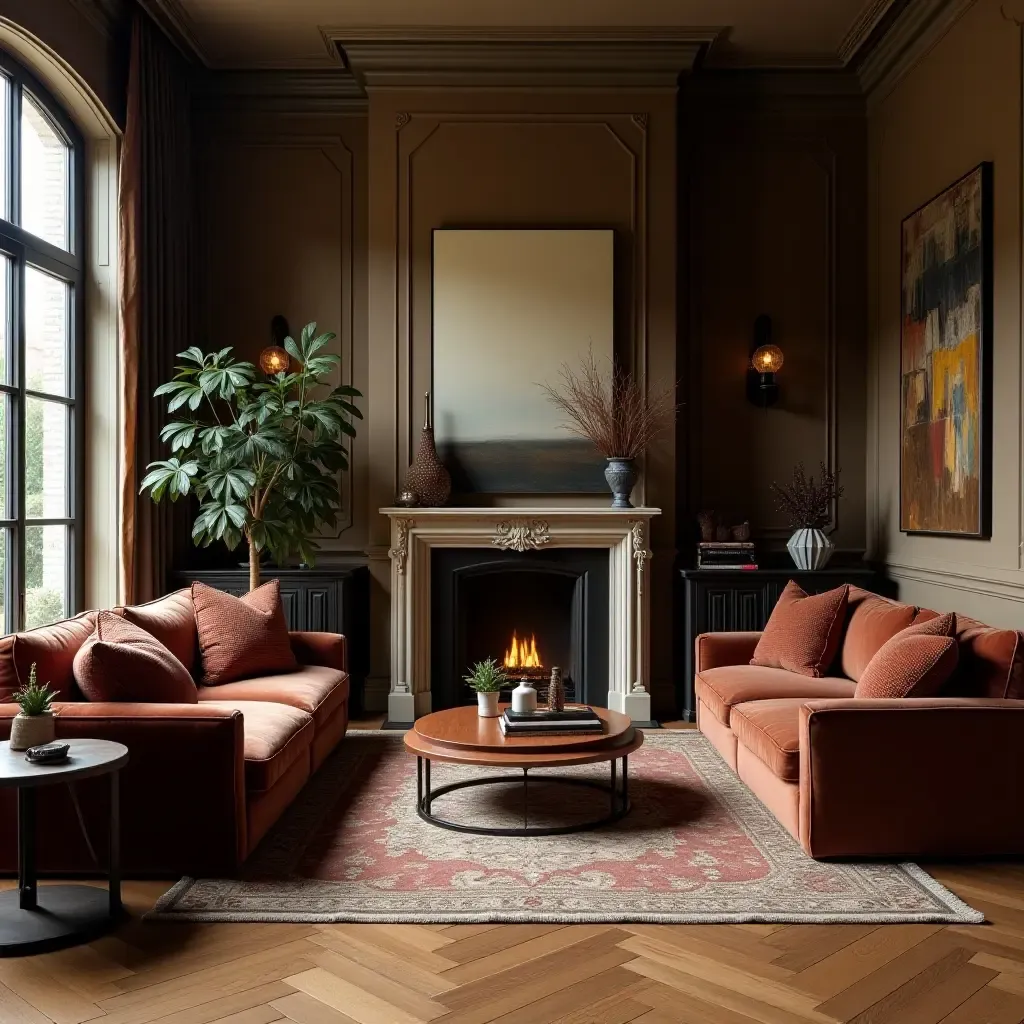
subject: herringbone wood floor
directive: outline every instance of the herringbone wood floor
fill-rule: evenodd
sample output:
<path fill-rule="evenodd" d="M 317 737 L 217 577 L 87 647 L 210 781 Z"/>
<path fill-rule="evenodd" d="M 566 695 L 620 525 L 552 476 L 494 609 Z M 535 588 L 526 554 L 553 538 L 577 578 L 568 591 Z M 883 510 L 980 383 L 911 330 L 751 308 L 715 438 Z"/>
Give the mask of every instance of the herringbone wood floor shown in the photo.
<path fill-rule="evenodd" d="M 984 926 L 567 926 L 501 925 L 413 926 L 202 925 L 142 924 L 137 918 L 167 886 L 162 883 L 127 883 L 126 898 L 135 918 L 116 933 L 86 946 L 33 958 L 0 960 L 0 1024 L 74 1024 L 91 1020 L 107 1024 L 269 1024 L 277 1021 L 301 1024 L 448 1024 L 685 1024 L 782 1024 L 790 1022 L 885 1024 L 1019 1024 L 1024 1018 L 1024 864 L 943 866 L 932 873 L 989 918 Z"/>

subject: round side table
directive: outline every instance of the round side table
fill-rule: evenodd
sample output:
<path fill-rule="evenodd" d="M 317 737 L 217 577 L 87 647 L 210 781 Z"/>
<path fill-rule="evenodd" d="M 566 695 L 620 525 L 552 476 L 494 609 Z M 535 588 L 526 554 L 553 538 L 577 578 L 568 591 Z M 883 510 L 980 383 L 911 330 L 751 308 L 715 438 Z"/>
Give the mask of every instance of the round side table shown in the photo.
<path fill-rule="evenodd" d="M 0 893 L 0 957 L 19 956 L 50 951 L 92 939 L 117 923 L 123 914 L 120 889 L 119 771 L 128 761 L 128 749 L 122 744 L 106 740 L 71 739 L 68 759 L 55 765 L 39 765 L 27 761 L 23 752 L 11 751 L 8 741 L 0 742 L 0 787 L 17 788 L 18 810 L 18 888 Z M 37 886 L 35 859 L 36 832 L 36 788 L 48 785 L 71 782 L 106 774 L 110 776 L 110 824 L 108 891 L 93 886 L 60 884 Z"/>

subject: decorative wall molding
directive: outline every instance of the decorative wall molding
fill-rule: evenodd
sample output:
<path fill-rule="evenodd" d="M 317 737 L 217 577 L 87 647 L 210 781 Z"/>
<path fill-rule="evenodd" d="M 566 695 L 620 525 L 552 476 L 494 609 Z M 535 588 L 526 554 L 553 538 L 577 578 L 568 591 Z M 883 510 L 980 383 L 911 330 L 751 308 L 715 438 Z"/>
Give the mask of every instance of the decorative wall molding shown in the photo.
<path fill-rule="evenodd" d="M 189 15 L 179 0 L 139 0 L 140 5 L 144 8 L 188 59 L 196 61 L 203 67 L 209 67 L 210 63 L 200 44 L 195 27 Z"/>
<path fill-rule="evenodd" d="M 680 74 L 693 68 L 701 53 L 712 46 L 723 30 L 719 28 L 530 28 L 372 28 L 322 27 L 322 35 L 333 40 L 345 62 L 366 86 L 451 86 L 480 85 L 503 86 L 661 86 L 674 88 Z"/>
<path fill-rule="evenodd" d="M 411 518 L 396 517 L 393 521 L 394 525 L 393 538 L 393 545 L 388 551 L 388 556 L 394 564 L 396 572 L 400 575 L 405 574 L 408 551 L 408 537 L 409 529 L 415 525 L 415 520 Z"/>
<path fill-rule="evenodd" d="M 1024 603 L 1024 577 L 1017 581 L 978 575 L 979 567 L 973 566 L 965 572 L 919 564 L 896 562 L 885 562 L 885 572 L 894 579 L 915 582 L 1004 601 Z"/>
<path fill-rule="evenodd" d="M 904 8 L 887 31 L 857 67 L 857 74 L 870 105 L 879 101 L 889 94 L 908 72 L 945 34 L 958 19 L 974 4 L 975 0 L 915 0 Z"/>
<path fill-rule="evenodd" d="M 198 107 L 231 110 L 238 108 L 256 112 L 305 113 L 365 113 L 369 104 L 365 92 L 350 72 L 340 67 L 320 70 L 210 71 L 197 76 L 195 102 Z"/>
<path fill-rule="evenodd" d="M 71 6 L 77 10 L 96 28 L 109 37 L 113 37 L 119 27 L 128 16 L 128 8 L 126 0 L 68 0 Z"/>
<path fill-rule="evenodd" d="M 502 550 L 511 550 L 522 553 L 528 550 L 536 550 L 551 542 L 547 520 L 535 519 L 529 520 L 515 519 L 514 520 L 500 521 L 496 524 L 496 534 L 491 543 Z"/>

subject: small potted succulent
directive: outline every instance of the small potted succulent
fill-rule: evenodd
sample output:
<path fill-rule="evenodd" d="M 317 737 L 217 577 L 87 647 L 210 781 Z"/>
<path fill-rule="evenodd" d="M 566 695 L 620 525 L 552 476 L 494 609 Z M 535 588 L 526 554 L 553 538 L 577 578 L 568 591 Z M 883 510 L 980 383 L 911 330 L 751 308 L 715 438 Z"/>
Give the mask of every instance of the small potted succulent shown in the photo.
<path fill-rule="evenodd" d="M 40 685 L 37 680 L 36 664 L 32 663 L 28 683 L 14 693 L 13 699 L 19 706 L 21 710 L 12 720 L 10 740 L 10 749 L 18 751 L 53 742 L 55 735 L 55 722 L 51 704 L 57 695 L 46 684 Z"/>
<path fill-rule="evenodd" d="M 499 713 L 498 706 L 499 691 L 508 684 L 507 676 L 494 660 L 489 658 L 474 665 L 471 673 L 464 678 L 471 688 L 476 691 L 478 703 L 478 716 L 483 717 L 497 717 Z"/>

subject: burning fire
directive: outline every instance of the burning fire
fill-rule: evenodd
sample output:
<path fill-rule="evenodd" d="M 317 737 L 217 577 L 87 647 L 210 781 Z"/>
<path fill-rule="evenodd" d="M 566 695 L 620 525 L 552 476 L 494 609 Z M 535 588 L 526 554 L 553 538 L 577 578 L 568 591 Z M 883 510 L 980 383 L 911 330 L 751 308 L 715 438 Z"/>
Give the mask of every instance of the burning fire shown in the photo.
<path fill-rule="evenodd" d="M 514 630 L 511 642 L 511 647 L 505 651 L 504 662 L 504 668 L 539 668 L 543 667 L 541 658 L 538 652 L 535 637 L 532 633 L 528 642 L 525 638 L 520 642 Z"/>

